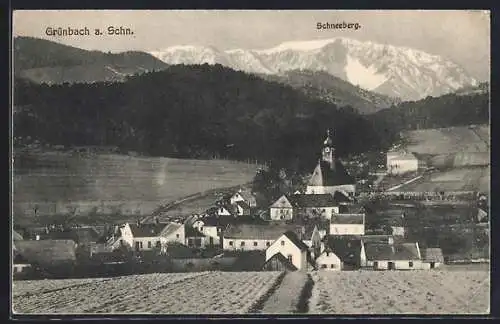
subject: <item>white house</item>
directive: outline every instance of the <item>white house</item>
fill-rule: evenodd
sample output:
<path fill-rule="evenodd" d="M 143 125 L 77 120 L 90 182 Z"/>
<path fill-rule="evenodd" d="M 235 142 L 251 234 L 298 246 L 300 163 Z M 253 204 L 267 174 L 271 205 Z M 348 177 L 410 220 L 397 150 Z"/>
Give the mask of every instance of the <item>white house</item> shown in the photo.
<path fill-rule="evenodd" d="M 330 235 L 365 235 L 365 214 L 336 214 L 331 218 L 330 225 Z"/>
<path fill-rule="evenodd" d="M 352 236 L 336 236 L 330 235 L 323 238 L 324 245 L 324 249 L 316 261 L 318 269 L 341 270 L 351 270 L 360 268 L 366 261 L 366 257 L 362 240 L 358 237 Z M 327 265 L 326 268 L 323 264 Z"/>
<path fill-rule="evenodd" d="M 325 249 L 316 260 L 316 263 L 318 270 L 323 270 L 340 271 L 341 269 L 342 263 L 339 257 L 333 252 L 328 249 Z"/>
<path fill-rule="evenodd" d="M 185 225 L 177 223 L 168 223 L 160 233 L 160 240 L 163 246 L 164 245 L 173 242 L 184 244 L 185 240 Z"/>
<path fill-rule="evenodd" d="M 223 233 L 223 250 L 230 250 L 249 251 L 254 250 L 265 250 L 286 231 L 293 231 L 299 234 L 303 231 L 301 226 L 289 224 L 268 224 L 264 225 L 258 224 L 230 224 Z"/>
<path fill-rule="evenodd" d="M 206 246 L 219 246 L 220 242 L 221 230 L 222 226 L 217 226 L 219 225 L 216 218 L 210 217 L 206 217 L 208 218 L 200 219 L 194 222 L 192 227 L 205 236 L 204 242 Z"/>
<path fill-rule="evenodd" d="M 402 174 L 410 172 L 414 172 L 418 171 L 422 164 L 414 154 L 409 152 L 399 151 L 393 151 L 387 153 L 386 162 L 387 172 L 390 174 Z"/>
<path fill-rule="evenodd" d="M 252 195 L 250 191 L 240 189 L 240 190 L 234 193 L 230 198 L 230 204 L 234 204 L 239 201 L 244 202 L 250 207 L 256 207 L 256 200 L 254 196 Z"/>
<path fill-rule="evenodd" d="M 426 248 L 421 251 L 422 253 L 422 267 L 426 269 L 432 269 L 440 267 L 444 262 L 444 259 L 441 248 Z"/>
<path fill-rule="evenodd" d="M 120 239 L 115 241 L 113 244 L 118 245 L 126 245 L 136 251 L 146 251 L 158 248 L 162 248 L 162 245 L 168 242 L 176 242 L 183 243 L 185 242 L 184 225 L 175 223 L 161 224 L 163 223 L 143 224 L 138 223 L 136 224 L 127 223 L 122 227 L 120 228 L 121 234 Z"/>
<path fill-rule="evenodd" d="M 422 263 L 422 259 L 418 243 L 383 244 L 364 243 L 366 258 L 365 266 L 370 267 L 376 270 L 418 270 L 426 268 Z"/>
<path fill-rule="evenodd" d="M 279 253 L 286 257 L 289 262 L 291 263 L 299 270 L 307 271 L 308 265 L 308 247 L 298 238 L 297 234 L 291 231 L 288 231 L 283 234 L 269 246 L 266 250 L 266 262 L 274 256 Z"/>
<path fill-rule="evenodd" d="M 217 215 L 220 216 L 231 216 L 232 214 L 226 207 L 222 206 L 221 206 L 219 207 L 218 207 L 217 211 Z"/>
<path fill-rule="evenodd" d="M 328 219 L 330 219 L 333 214 L 339 213 L 339 205 L 338 203 L 331 194 L 296 194 L 292 195 L 283 195 L 275 202 L 270 207 L 270 220 L 290 220 L 299 215 L 310 217 L 322 217 Z"/>

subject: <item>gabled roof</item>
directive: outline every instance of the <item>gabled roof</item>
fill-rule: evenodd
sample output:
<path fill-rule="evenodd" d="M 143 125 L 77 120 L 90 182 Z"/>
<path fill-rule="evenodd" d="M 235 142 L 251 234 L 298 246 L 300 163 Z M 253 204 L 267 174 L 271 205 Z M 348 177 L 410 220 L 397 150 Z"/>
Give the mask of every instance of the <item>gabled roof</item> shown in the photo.
<path fill-rule="evenodd" d="M 325 249 L 330 251 L 339 257 L 341 261 L 347 264 L 358 264 L 360 261 L 360 257 L 362 245 L 362 241 L 360 238 L 348 237 L 350 238 L 345 238 L 334 236 L 327 236 L 325 240 Z"/>
<path fill-rule="evenodd" d="M 302 251 L 306 251 L 310 248 L 300 239 L 299 238 L 295 232 L 291 231 L 288 231 L 283 234 L 284 235 L 296 246 Z"/>
<path fill-rule="evenodd" d="M 16 245 L 18 253 L 31 263 L 36 262 L 40 264 L 49 264 L 62 261 L 76 261 L 76 255 L 75 251 L 76 247 L 76 243 L 71 240 L 24 240 L 22 241 L 17 241 Z"/>
<path fill-rule="evenodd" d="M 270 259 L 265 262 L 262 268 L 264 269 L 270 263 L 275 260 L 284 265 L 286 269 L 290 271 L 294 271 L 298 270 L 282 253 L 278 252 L 279 253 L 274 254 Z"/>
<path fill-rule="evenodd" d="M 338 203 L 347 203 L 352 201 L 352 199 L 344 193 L 342 191 L 338 191 L 337 189 L 333 195 L 333 199 Z"/>
<path fill-rule="evenodd" d="M 239 271 L 260 271 L 265 263 L 266 259 L 266 250 L 256 250 L 254 251 L 237 251 L 232 254 L 228 254 L 224 253 L 225 256 L 229 256 L 232 255 L 237 257 L 236 262 L 230 267 L 234 270 Z"/>
<path fill-rule="evenodd" d="M 367 243 L 365 246 L 365 251 L 367 259 L 372 261 L 383 260 L 419 260 L 420 258 L 418 253 L 418 249 L 416 243 L 404 243 L 391 245 L 387 244 L 378 244 Z"/>
<path fill-rule="evenodd" d="M 426 262 L 438 262 L 443 263 L 444 259 L 443 254 L 441 248 L 428 248 L 422 250 L 422 259 Z"/>
<path fill-rule="evenodd" d="M 335 160 L 334 165 L 334 169 L 330 167 L 329 163 L 322 160 L 320 160 L 315 168 L 311 177 L 309 181 L 309 186 L 332 186 L 348 184 L 355 184 L 355 180 L 348 174 L 345 168 L 339 160 Z"/>
<path fill-rule="evenodd" d="M 157 223 L 149 224 L 142 224 L 138 225 L 134 223 L 129 223 L 130 229 L 131 227 L 132 235 L 135 237 L 156 237 L 160 235 L 160 234 L 167 225 L 168 224 L 161 224 L 163 223 L 155 224 Z"/>
<path fill-rule="evenodd" d="M 302 208 L 328 207 L 338 206 L 338 204 L 334 198 L 331 194 L 297 194 L 293 195 L 288 195 L 286 196 L 288 200 L 292 205 L 293 207 Z"/>
<path fill-rule="evenodd" d="M 333 214 L 331 218 L 331 223 L 334 224 L 364 224 L 364 214 Z"/>
<path fill-rule="evenodd" d="M 164 237 L 168 236 L 176 231 L 185 225 L 172 222 L 166 225 L 159 235 Z"/>
<path fill-rule="evenodd" d="M 234 197 L 237 193 L 238 194 L 246 201 L 250 201 L 255 200 L 255 198 L 252 193 L 248 190 L 241 190 L 236 192 L 230 197 Z"/>
<path fill-rule="evenodd" d="M 243 209 L 245 210 L 246 208 L 247 210 L 250 209 L 250 207 L 246 202 L 242 201 L 236 201 L 235 204 L 239 206 Z"/>

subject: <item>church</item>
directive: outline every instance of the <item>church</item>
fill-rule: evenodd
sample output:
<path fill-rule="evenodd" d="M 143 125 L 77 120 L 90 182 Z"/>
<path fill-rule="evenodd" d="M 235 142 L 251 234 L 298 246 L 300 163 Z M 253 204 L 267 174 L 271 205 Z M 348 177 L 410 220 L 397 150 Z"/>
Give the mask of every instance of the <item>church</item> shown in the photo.
<path fill-rule="evenodd" d="M 322 155 L 307 185 L 306 194 L 324 194 L 328 193 L 334 195 L 337 190 L 350 196 L 354 196 L 355 192 L 355 181 L 352 176 L 350 176 L 340 161 L 338 161 L 335 155 L 335 150 L 329 129 L 325 141 L 324 139 L 322 150 Z"/>

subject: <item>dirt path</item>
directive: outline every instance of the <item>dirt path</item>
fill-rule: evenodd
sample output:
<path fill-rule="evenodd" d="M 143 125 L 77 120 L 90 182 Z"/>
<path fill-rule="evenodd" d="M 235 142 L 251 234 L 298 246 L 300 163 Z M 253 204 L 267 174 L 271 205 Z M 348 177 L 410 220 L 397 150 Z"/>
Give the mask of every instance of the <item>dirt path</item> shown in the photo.
<path fill-rule="evenodd" d="M 304 304 L 307 304 L 308 296 L 307 288 L 313 288 L 307 284 L 309 278 L 307 273 L 298 271 L 290 272 L 286 274 L 278 288 L 274 292 L 264 303 L 262 308 L 258 313 L 269 314 L 288 314 L 293 313 L 306 312 Z"/>

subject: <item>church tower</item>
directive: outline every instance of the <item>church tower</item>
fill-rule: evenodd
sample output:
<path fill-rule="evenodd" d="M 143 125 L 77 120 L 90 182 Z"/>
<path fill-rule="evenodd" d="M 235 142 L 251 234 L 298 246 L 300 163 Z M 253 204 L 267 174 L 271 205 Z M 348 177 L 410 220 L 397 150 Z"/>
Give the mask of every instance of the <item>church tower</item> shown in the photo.
<path fill-rule="evenodd" d="M 322 154 L 322 160 L 327 163 L 332 170 L 335 169 L 335 149 L 334 147 L 330 131 L 328 128 L 327 132 L 327 136 L 323 143 Z"/>

